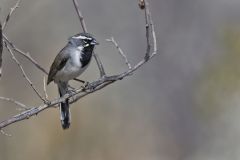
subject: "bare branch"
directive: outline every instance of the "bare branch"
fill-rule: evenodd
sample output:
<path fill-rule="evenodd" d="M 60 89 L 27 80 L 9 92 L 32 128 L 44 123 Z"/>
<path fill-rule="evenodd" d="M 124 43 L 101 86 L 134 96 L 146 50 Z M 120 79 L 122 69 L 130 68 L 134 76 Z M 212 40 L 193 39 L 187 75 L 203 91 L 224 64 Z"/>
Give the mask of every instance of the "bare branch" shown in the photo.
<path fill-rule="evenodd" d="M 150 26 L 149 17 L 150 13 L 148 7 L 149 4 L 148 4 L 147 0 L 142 0 L 143 4 L 144 2 L 145 8 L 144 7 L 145 15 L 145 20 L 146 26 L 145 24 L 146 30 L 146 34 L 147 46 L 146 50 L 145 59 L 148 60 L 150 56 L 150 47 L 151 49 L 150 40 L 149 34 L 150 30 L 149 28 Z"/>
<path fill-rule="evenodd" d="M 151 59 L 154 55 L 158 54 L 157 53 L 157 41 L 156 36 L 155 29 L 152 18 L 151 13 L 149 10 L 148 14 L 150 27 L 151 29 L 151 34 L 153 41 L 153 51 L 151 55 L 150 56 Z"/>
<path fill-rule="evenodd" d="M 16 58 L 10 47 L 6 44 L 8 43 L 5 43 L 5 45 L 10 54 L 11 54 L 12 58 L 16 63 L 20 69 L 23 75 L 23 76 L 27 81 L 31 87 L 41 100 L 45 103 L 47 103 L 47 99 L 46 101 L 37 90 L 35 86 L 28 77 L 25 72 L 22 66 L 18 60 Z"/>
<path fill-rule="evenodd" d="M 0 125 L 0 129 L 1 129 L 9 125 L 22 120 L 28 119 L 33 116 L 36 115 L 44 110 L 48 108 L 54 107 L 58 104 L 65 101 L 67 99 L 71 99 L 70 103 L 73 103 L 80 99 L 105 87 L 113 83 L 118 80 L 122 80 L 125 77 L 131 75 L 131 73 L 132 73 L 146 63 L 145 59 L 141 61 L 130 70 L 127 71 L 121 74 L 107 77 L 107 76 L 101 78 L 89 84 L 84 88 L 77 89 L 73 91 L 70 95 L 69 93 L 60 98 L 58 98 L 52 101 L 47 104 L 44 104 L 40 106 L 31 108 L 25 111 L 6 120 L 1 122 Z"/>
<path fill-rule="evenodd" d="M 93 55 L 94 57 L 100 72 L 100 77 L 102 77 L 106 75 L 103 65 L 101 62 L 100 57 L 99 59 L 98 53 L 97 55 L 94 51 Z"/>
<path fill-rule="evenodd" d="M 2 57 L 3 49 L 3 45 L 2 32 L 2 26 L 0 21 L 0 78 L 2 74 Z"/>
<path fill-rule="evenodd" d="M 113 83 L 118 80 L 122 80 L 124 77 L 128 76 L 143 65 L 144 64 L 146 63 L 146 60 L 144 59 L 141 61 L 132 68 L 132 69 L 125 72 L 121 74 L 112 76 L 106 76 L 99 79 L 89 84 L 84 88 L 76 89 L 75 91 L 70 94 L 66 94 L 62 97 L 54 100 L 50 102 L 47 104 L 42 105 L 38 107 L 34 107 L 25 111 L 6 120 L 1 122 L 0 125 L 0 129 L 1 129 L 13 123 L 27 119 L 28 119 L 33 116 L 36 115 L 44 110 L 48 108 L 53 107 L 58 104 L 65 101 L 67 99 L 71 99 L 70 103 L 73 103 L 80 99 L 105 87 Z M 153 53 L 152 56 L 149 58 L 153 57 Z"/>
<path fill-rule="evenodd" d="M 9 13 L 6 18 L 2 26 L 2 30 L 4 30 L 10 18 L 13 13 L 19 6 L 20 0 L 18 0 L 15 5 L 11 8 Z"/>
<path fill-rule="evenodd" d="M 104 88 L 109 85 L 130 75 L 135 71 L 145 64 L 147 62 L 153 57 L 157 54 L 157 46 L 156 37 L 155 33 L 154 26 L 150 12 L 148 11 L 146 14 L 145 18 L 147 23 L 150 29 L 146 29 L 146 32 L 149 32 L 149 34 L 146 34 L 148 40 L 147 41 L 147 48 L 150 46 L 150 49 L 148 49 L 147 50 L 146 55 L 150 55 L 149 56 L 148 58 L 144 58 L 134 66 L 126 71 L 120 74 L 118 74 L 111 76 L 102 76 L 98 79 L 90 83 L 85 87 L 83 88 L 75 89 L 74 92 L 69 93 L 60 98 L 57 98 L 46 104 L 39 106 L 31 108 L 12 117 L 8 119 L 1 122 L 0 125 L 0 130 L 5 127 L 9 125 L 29 118 L 35 115 L 36 115 L 46 109 L 56 107 L 55 105 L 65 101 L 66 99 L 70 99 L 70 103 L 73 103 L 82 98 L 103 88 Z M 150 42 L 150 38 L 154 39 L 153 40 L 153 51 L 151 54 L 150 52 L 151 47 Z M 147 5 L 142 9 L 148 10 L 148 5 Z M 150 36 L 151 33 L 151 38 Z"/>
<path fill-rule="evenodd" d="M 77 2 L 77 0 L 73 0 L 73 3 L 78 16 L 80 21 L 81 26 L 83 30 L 83 32 L 87 32 L 87 30 L 85 22 L 83 17 L 79 8 L 79 6 Z"/>
<path fill-rule="evenodd" d="M 12 49 L 13 50 L 23 56 L 36 66 L 36 67 L 44 73 L 48 75 L 48 73 L 42 66 L 38 64 L 36 60 L 33 59 L 29 53 L 23 51 L 18 48 L 8 39 L 6 35 L 3 34 L 3 38 L 6 43 L 7 41 L 7 43 Z"/>
<path fill-rule="evenodd" d="M 107 42 L 111 42 L 114 46 L 115 44 L 115 46 L 117 49 L 119 53 L 123 58 L 124 59 L 126 64 L 127 64 L 128 68 L 131 69 L 132 68 L 131 65 L 128 60 L 127 57 L 119 46 L 118 44 L 112 36 L 111 39 L 106 39 Z"/>
<path fill-rule="evenodd" d="M 43 78 L 43 86 L 45 97 L 46 101 L 48 98 L 48 96 L 46 88 L 46 84 L 45 75 Z"/>

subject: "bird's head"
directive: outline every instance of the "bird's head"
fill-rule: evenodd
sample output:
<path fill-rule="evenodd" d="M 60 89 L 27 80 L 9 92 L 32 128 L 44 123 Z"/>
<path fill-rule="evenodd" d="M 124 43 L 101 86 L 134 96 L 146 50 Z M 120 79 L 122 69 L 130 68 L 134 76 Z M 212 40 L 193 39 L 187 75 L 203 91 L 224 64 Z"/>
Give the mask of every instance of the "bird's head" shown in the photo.
<path fill-rule="evenodd" d="M 90 46 L 94 47 L 94 46 L 99 44 L 96 40 L 91 34 L 87 33 L 81 33 L 77 34 L 69 38 L 69 42 L 77 47 L 83 46 L 81 47 L 88 47 Z"/>

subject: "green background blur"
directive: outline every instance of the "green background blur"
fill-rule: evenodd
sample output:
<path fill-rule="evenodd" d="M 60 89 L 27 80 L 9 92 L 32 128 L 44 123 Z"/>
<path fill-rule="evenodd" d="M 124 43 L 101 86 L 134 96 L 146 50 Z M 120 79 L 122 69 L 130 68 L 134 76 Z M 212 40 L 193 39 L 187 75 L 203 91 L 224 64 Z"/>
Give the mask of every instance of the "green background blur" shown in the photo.
<path fill-rule="evenodd" d="M 63 131 L 60 125 L 59 110 L 55 108 L 47 110 L 28 120 L 17 123 L 5 128 L 5 132 L 10 133 L 11 137 L 0 135 L 0 160 L 77 160 L 81 159 L 88 160 L 217 160 L 240 160 L 240 97 L 240 1 L 236 0 L 149 0 L 157 35 L 159 54 L 131 76 L 84 98 L 72 105 L 72 124 L 69 130 Z M 10 40 L 21 49 L 30 53 L 42 66 L 48 70 L 55 56 L 67 42 L 67 38 L 81 31 L 80 25 L 71 0 L 22 0 L 18 9 L 12 16 L 5 31 Z M 144 13 L 137 7 L 138 0 L 78 0 L 82 12 L 85 18 L 88 30 L 93 34 L 100 43 L 96 50 L 100 57 L 108 74 L 114 74 L 122 72 L 128 68 L 113 46 L 104 40 L 113 36 L 127 55 L 131 63 L 135 64 L 143 58 L 146 46 Z M 20 101 L 29 106 L 36 106 L 42 103 L 23 78 L 19 69 L 10 57 L 9 53 L 5 50 L 3 57 L 3 75 L 0 82 L 0 96 L 10 97 Z M 43 94 L 43 80 L 44 74 L 25 59 L 17 55 L 26 72 L 37 87 Z M 15 105 L 0 101 L 0 121 L 18 113 Z M 3 22 L 11 7 L 15 4 L 16 0 L 0 0 L 0 17 Z M 91 66 L 80 78 L 89 81 L 98 78 L 99 74 L 96 64 L 92 61 Z M 51 99 L 57 96 L 56 86 L 52 83 L 46 88 Z M 74 81 L 71 85 L 80 86 Z"/>

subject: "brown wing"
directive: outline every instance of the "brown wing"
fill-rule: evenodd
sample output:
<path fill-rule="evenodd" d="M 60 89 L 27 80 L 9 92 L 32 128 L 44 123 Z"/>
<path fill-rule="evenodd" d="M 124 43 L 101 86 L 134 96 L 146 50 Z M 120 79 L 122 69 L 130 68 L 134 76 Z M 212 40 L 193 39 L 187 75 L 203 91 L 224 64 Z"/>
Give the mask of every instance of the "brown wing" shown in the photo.
<path fill-rule="evenodd" d="M 62 52 L 61 50 L 60 52 L 56 57 L 53 63 L 50 68 L 50 71 L 48 77 L 47 84 L 48 84 L 52 81 L 53 81 L 56 74 L 56 73 L 64 67 L 69 58 L 69 54 L 67 54 L 66 50 L 66 46 L 63 50 L 62 48 Z"/>

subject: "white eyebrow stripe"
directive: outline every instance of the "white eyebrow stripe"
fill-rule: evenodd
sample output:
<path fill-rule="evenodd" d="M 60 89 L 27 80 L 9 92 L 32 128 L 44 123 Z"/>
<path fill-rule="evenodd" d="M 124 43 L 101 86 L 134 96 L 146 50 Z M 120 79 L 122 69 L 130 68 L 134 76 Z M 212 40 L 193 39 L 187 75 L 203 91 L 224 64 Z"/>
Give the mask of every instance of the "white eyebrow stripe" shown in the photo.
<path fill-rule="evenodd" d="M 84 36 L 83 36 L 79 35 L 81 36 L 75 37 L 73 38 L 80 39 L 85 39 L 92 40 L 92 38 Z"/>

